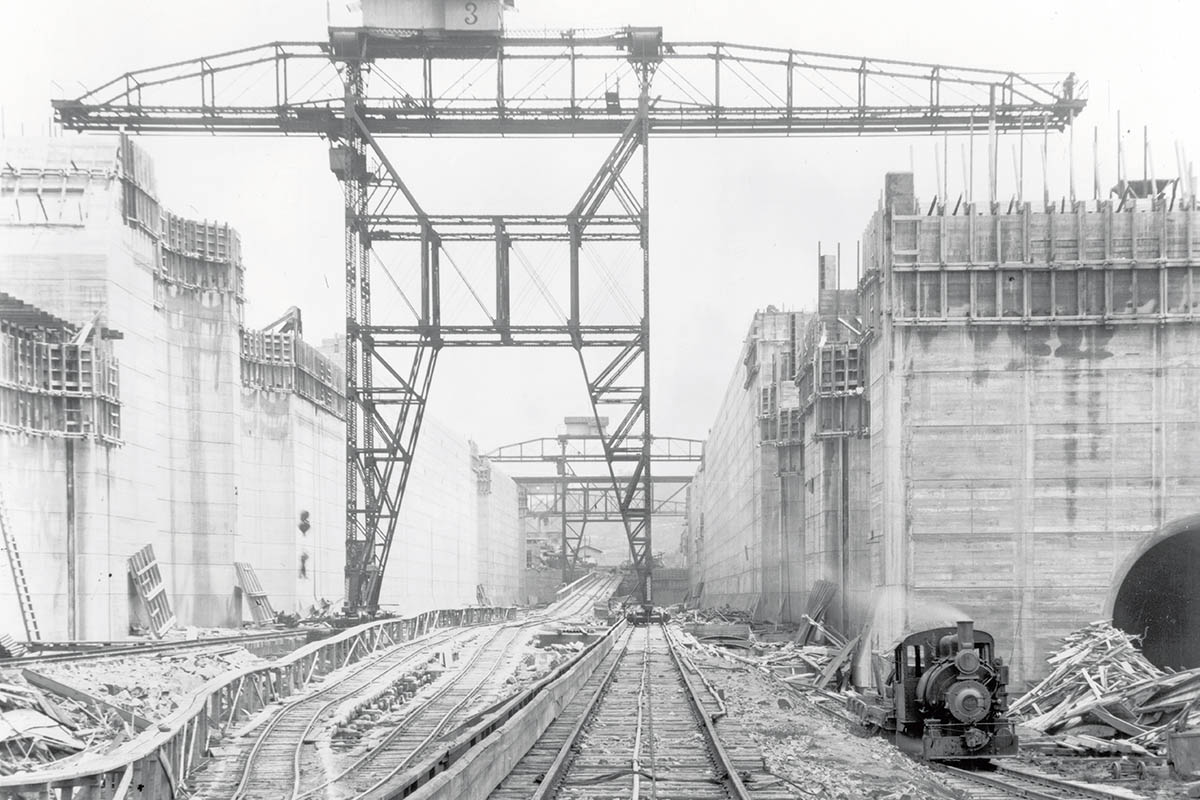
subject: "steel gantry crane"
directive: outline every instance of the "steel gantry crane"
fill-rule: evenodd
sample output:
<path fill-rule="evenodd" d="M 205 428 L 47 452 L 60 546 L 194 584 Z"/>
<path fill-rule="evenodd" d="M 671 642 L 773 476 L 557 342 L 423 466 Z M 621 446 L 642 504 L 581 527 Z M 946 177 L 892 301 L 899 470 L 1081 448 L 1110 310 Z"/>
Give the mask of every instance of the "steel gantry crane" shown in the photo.
<path fill-rule="evenodd" d="M 611 477 L 586 474 L 586 468 L 608 463 L 608 455 L 604 447 L 606 418 L 595 421 L 569 417 L 564 420 L 569 430 L 554 437 L 541 437 L 500 446 L 488 454 L 488 461 L 523 466 L 515 469 L 514 479 L 522 496 L 526 515 L 558 520 L 561 526 L 560 553 L 563 583 L 568 583 L 579 562 L 584 533 L 589 522 L 624 522 L 628 510 L 622 507 L 623 497 Z M 646 516 L 683 516 L 683 496 L 691 477 L 661 475 L 654 471 L 659 466 L 684 463 L 699 465 L 703 454 L 703 442 L 695 439 L 655 436 L 649 442 L 650 462 L 650 509 Z M 539 474 L 537 467 L 553 465 L 553 476 Z M 571 426 L 587 422 L 585 432 L 570 430 Z M 632 445 L 641 453 L 641 443 L 635 440 Z"/>
<path fill-rule="evenodd" d="M 327 41 L 272 43 L 130 72 L 74 99 L 54 101 L 58 121 L 68 129 L 141 133 L 310 134 L 330 141 L 330 166 L 344 190 L 347 431 L 346 480 L 346 606 L 352 611 L 376 610 L 438 355 L 446 347 L 569 347 L 577 351 L 595 414 L 616 420 L 601 442 L 646 600 L 651 570 L 649 207 L 649 141 L 652 136 L 768 136 L 963 133 L 970 131 L 1062 130 L 1084 106 L 1073 79 L 1042 85 L 1015 73 L 714 42 L 664 42 L 661 27 L 531 36 L 448 29 L 479 20 L 474 12 L 452 22 L 447 0 L 446 29 L 330 28 Z M 572 208 L 561 214 L 433 214 L 420 205 L 382 144 L 385 137 L 614 135 L 616 143 Z M 372 305 L 373 285 L 383 277 L 399 291 L 408 314 Z M 492 263 L 485 291 L 458 263 L 482 247 Z M 451 314 L 442 300 L 465 286 L 473 305 Z M 613 285 L 612 254 L 634 273 L 627 285 Z M 541 297 L 533 312 L 515 300 Z"/>

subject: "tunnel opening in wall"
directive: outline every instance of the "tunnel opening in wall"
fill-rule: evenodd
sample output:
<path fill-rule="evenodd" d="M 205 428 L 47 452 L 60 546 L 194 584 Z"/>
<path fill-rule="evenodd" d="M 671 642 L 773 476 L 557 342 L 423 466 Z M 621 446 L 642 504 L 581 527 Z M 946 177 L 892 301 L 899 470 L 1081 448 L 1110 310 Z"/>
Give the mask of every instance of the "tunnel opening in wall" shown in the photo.
<path fill-rule="evenodd" d="M 1200 667 L 1200 525 L 1194 525 L 1153 545 L 1136 560 L 1120 584 L 1113 608 L 1113 624 L 1128 633 L 1143 636 L 1142 649 L 1148 660 L 1160 667 L 1178 669 Z"/>

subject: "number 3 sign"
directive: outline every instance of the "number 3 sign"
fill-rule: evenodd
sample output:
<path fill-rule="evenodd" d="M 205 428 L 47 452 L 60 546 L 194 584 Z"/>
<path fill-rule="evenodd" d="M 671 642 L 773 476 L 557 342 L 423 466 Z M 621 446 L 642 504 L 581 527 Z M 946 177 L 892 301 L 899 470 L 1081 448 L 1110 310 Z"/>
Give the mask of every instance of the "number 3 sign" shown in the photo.
<path fill-rule="evenodd" d="M 447 30 L 499 31 L 500 27 L 499 10 L 500 0 L 447 0 L 445 7 L 445 26 Z"/>

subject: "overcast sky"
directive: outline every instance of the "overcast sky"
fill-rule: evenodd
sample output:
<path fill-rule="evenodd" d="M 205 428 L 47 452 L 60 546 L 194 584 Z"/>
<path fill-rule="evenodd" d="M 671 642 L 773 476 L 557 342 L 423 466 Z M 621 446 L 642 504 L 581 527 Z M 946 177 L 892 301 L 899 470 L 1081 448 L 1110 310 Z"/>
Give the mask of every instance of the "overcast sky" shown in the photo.
<path fill-rule="evenodd" d="M 806 308 L 815 302 L 815 250 L 842 244 L 851 281 L 854 245 L 878 202 L 884 172 L 916 166 L 918 195 L 934 194 L 934 138 L 654 141 L 651 165 L 654 426 L 658 434 L 703 437 L 715 415 L 755 308 Z M 1141 127 L 1149 125 L 1159 176 L 1175 174 L 1174 143 L 1200 157 L 1197 95 L 1191 58 L 1200 5 L 1184 0 L 1134 3 L 1093 0 L 977 2 L 859 2 L 607 0 L 601 3 L 519 0 L 509 28 L 600 28 L 634 24 L 663 26 L 667 40 L 705 39 L 1002 69 L 1056 79 L 1073 70 L 1089 85 L 1090 105 L 1078 122 L 1075 154 L 1082 195 L 1090 194 L 1092 131 L 1099 126 L 1105 186 L 1115 178 L 1115 114 L 1120 109 L 1137 173 L 1141 171 Z M 303 308 L 307 338 L 316 342 L 340 328 L 343 318 L 341 196 L 321 141 L 158 136 L 139 140 L 156 159 L 160 197 L 177 214 L 228 221 L 241 232 L 247 271 L 248 323 L 265 324 L 293 304 Z M 6 135 L 45 133 L 51 97 L 73 96 L 132 69 L 274 40 L 320 40 L 325 36 L 326 0 L 209 0 L 187 4 L 128 0 L 33 2 L 2 0 L 0 18 L 7 35 L 0 51 L 0 103 Z M 388 147 L 428 211 L 566 212 L 610 146 L 607 142 L 458 140 L 433 142 L 397 140 Z M 576 359 L 568 352 L 446 350 L 441 357 L 429 412 L 489 448 L 506 442 L 553 433 L 563 416 L 589 412 Z M 1065 136 L 1051 141 L 1052 194 L 1067 194 Z M 1001 197 L 1011 194 L 1013 181 L 1007 139 L 1000 155 Z M 963 184 L 955 142 L 950 156 L 952 196 Z M 1027 173 L 1027 191 L 1042 180 Z M 976 173 L 976 194 L 986 184 Z"/>

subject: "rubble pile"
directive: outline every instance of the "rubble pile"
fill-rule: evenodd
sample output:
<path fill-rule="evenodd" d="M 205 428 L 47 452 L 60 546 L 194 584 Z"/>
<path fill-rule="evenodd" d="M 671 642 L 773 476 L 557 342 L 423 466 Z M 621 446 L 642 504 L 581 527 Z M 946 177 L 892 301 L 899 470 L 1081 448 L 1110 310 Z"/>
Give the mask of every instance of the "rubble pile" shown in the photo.
<path fill-rule="evenodd" d="M 513 672 L 505 681 L 506 685 L 523 689 L 532 685 L 584 649 L 585 644 L 581 642 L 565 642 L 554 644 L 549 644 L 529 648 L 520 659 Z"/>
<path fill-rule="evenodd" d="M 1200 726 L 1200 668 L 1179 672 L 1166 672 L 1146 660 L 1138 648 L 1137 639 L 1105 622 L 1096 622 L 1066 636 L 1060 649 L 1047 659 L 1053 668 L 1050 675 L 1010 705 L 1010 713 L 1021 721 L 1023 727 L 1049 736 L 1042 739 L 1023 737 L 1022 747 L 1084 753 L 1094 752 L 1148 755 L 1165 748 L 1167 732 Z"/>
<path fill-rule="evenodd" d="M 54 663 L 38 668 L 38 673 L 72 688 L 132 712 L 153 722 L 160 721 L 189 700 L 194 692 L 216 676 L 267 662 L 239 647 L 228 647 L 221 650 L 193 652 L 180 651 L 163 653 L 155 656 L 131 656 L 124 658 Z"/>
<path fill-rule="evenodd" d="M 4 671 L 0 673 L 0 773 L 5 775 L 28 770 L 69 757 L 84 750 L 96 739 L 106 739 L 121 728 L 121 720 L 107 720 L 78 703 L 67 699 L 52 698 L 24 681 L 19 673 Z"/>
<path fill-rule="evenodd" d="M 750 613 L 727 605 L 720 608 L 708 608 L 687 610 L 674 616 L 674 620 L 681 623 L 705 623 L 709 622 L 750 624 L 753 620 Z"/>
<path fill-rule="evenodd" d="M 694 626 L 684 626 L 677 638 L 688 648 L 717 657 L 734 661 L 772 675 L 797 688 L 838 689 L 848 679 L 857 638 L 848 642 L 839 637 L 837 642 L 829 645 L 801 645 L 794 641 L 780 642 L 762 642 L 751 637 L 734 652 L 729 648 L 730 642 L 723 637 L 707 637 L 702 627 L 698 634 Z"/>
<path fill-rule="evenodd" d="M 364 696 L 356 696 L 338 709 L 328 726 L 333 739 L 339 743 L 354 744 L 378 726 L 396 723 L 407 714 L 406 704 L 414 698 L 419 691 L 439 678 L 446 671 L 438 654 L 434 654 L 422 666 L 404 673 L 395 680 Z"/>
<path fill-rule="evenodd" d="M 744 737 L 761 751 L 767 770 L 779 783 L 758 784 L 763 791 L 771 790 L 799 798 L 818 798 L 832 800 L 945 800 L 959 796 L 944 787 L 933 772 L 880 738 L 862 738 L 847 731 L 845 725 L 813 706 L 808 691 L 799 696 L 770 677 L 768 668 L 732 669 L 721 661 L 740 654 L 701 644 L 694 663 L 723 700 L 729 714 L 718 722 L 718 732 L 732 742 Z M 675 633 L 677 639 L 693 648 L 697 647 L 687 634 Z"/>

